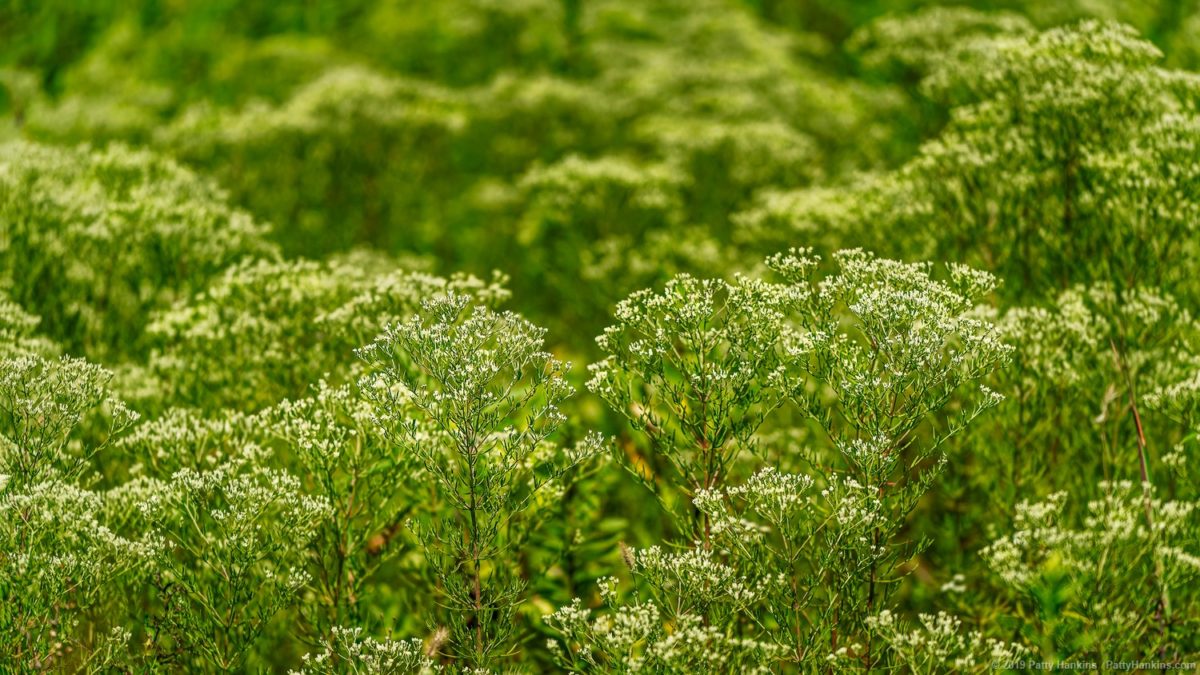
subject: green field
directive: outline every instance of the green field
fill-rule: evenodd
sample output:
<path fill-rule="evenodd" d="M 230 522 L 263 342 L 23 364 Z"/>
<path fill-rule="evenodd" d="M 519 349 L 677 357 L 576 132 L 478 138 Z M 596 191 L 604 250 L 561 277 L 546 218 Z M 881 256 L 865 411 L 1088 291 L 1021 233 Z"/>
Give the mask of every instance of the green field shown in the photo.
<path fill-rule="evenodd" d="M 0 0 L 0 673 L 977 673 L 1031 670 L 1195 670 L 1200 649 L 1200 0 L 713 0 Z"/>

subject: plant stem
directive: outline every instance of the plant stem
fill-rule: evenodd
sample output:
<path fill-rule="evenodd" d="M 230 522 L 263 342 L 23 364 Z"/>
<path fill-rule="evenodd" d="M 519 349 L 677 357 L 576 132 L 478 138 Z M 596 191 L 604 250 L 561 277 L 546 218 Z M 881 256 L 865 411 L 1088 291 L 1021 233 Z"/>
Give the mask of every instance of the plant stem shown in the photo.
<path fill-rule="evenodd" d="M 1110 338 L 1110 344 L 1118 370 L 1125 379 L 1130 408 L 1135 423 L 1141 483 L 1143 488 L 1143 505 L 1148 528 L 1152 537 L 1154 529 L 1154 517 L 1151 496 L 1152 485 L 1149 478 L 1147 459 L 1147 444 L 1141 419 L 1136 400 L 1136 394 L 1133 379 L 1115 343 Z M 1169 591 L 1165 583 L 1163 566 L 1161 557 L 1156 550 L 1154 556 L 1155 577 L 1159 585 L 1159 594 L 1156 618 L 1163 643 L 1160 647 L 1160 656 L 1165 648 L 1167 633 L 1167 623 L 1170 617 L 1170 602 Z"/>

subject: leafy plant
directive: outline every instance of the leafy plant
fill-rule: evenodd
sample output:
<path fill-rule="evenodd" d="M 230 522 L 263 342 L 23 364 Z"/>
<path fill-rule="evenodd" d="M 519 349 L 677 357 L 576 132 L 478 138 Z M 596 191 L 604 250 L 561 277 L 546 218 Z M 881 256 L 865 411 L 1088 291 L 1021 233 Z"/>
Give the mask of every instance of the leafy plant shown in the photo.
<path fill-rule="evenodd" d="M 748 666 L 768 668 L 776 661 L 817 664 L 841 643 L 863 635 L 850 656 L 869 667 L 877 660 L 865 619 L 884 607 L 907 562 L 924 544 L 898 541 L 906 519 L 948 459 L 941 445 L 1002 398 L 983 386 L 975 396 L 964 391 L 1006 360 L 1010 350 L 997 339 L 995 328 L 968 315 L 976 301 L 995 286 L 990 275 L 951 265 L 947 282 L 933 280 L 927 267 L 877 259 L 858 250 L 835 255 L 838 271 L 817 281 L 818 259 L 795 249 L 768 261 L 785 282 L 673 280 L 662 294 L 637 293 L 617 308 L 620 321 L 598 340 L 613 356 L 595 367 L 591 386 L 648 438 L 652 453 L 664 455 L 672 472 L 659 475 L 642 462 L 630 467 L 652 490 L 660 481 L 684 494 L 680 532 L 691 545 L 670 554 L 656 547 L 631 553 L 628 563 L 638 588 L 651 598 L 634 604 L 680 630 L 696 621 L 720 639 L 751 638 L 771 647 L 755 647 Z M 786 403 L 817 425 L 841 467 L 812 477 L 765 467 L 744 481 L 736 481 L 737 460 L 758 449 L 757 430 Z M 615 650 L 577 605 L 551 617 L 567 638 L 558 663 L 569 668 L 630 667 L 651 633 Z M 930 421 L 953 401 L 958 411 L 940 424 Z M 820 468 L 826 455 L 815 451 L 804 462 Z"/>
<path fill-rule="evenodd" d="M 196 292 L 223 269 L 237 260 L 274 257 L 276 249 L 264 240 L 266 228 L 248 214 L 229 207 L 219 187 L 167 158 L 118 144 L 102 150 L 62 149 L 15 141 L 0 147 L 0 220 L 0 254 L 4 270 L 3 283 L 11 299 L 38 316 L 43 330 L 73 352 L 85 351 L 99 358 L 144 352 L 141 330 L 150 311 Z"/>
<path fill-rule="evenodd" d="M 154 534 L 129 538 L 108 518 L 105 492 L 90 489 L 92 458 L 138 419 L 110 394 L 110 372 L 80 359 L 47 360 L 35 354 L 0 360 L 0 546 L 0 605 L 0 663 L 7 669 L 78 669 L 103 667 L 107 658 L 87 640 L 88 613 L 104 606 L 122 580 L 145 573 L 163 545 Z M 109 409 L 104 436 L 97 441 L 81 442 L 79 430 L 102 407 Z"/>
<path fill-rule="evenodd" d="M 528 535 L 551 489 L 597 449 L 601 441 L 591 435 L 573 448 L 561 448 L 550 437 L 565 420 L 557 405 L 573 392 L 563 376 L 569 366 L 542 350 L 543 331 L 516 315 L 471 305 L 468 296 L 453 295 L 424 303 L 424 315 L 390 326 L 378 339 L 358 352 L 379 373 L 363 387 L 379 408 L 379 418 L 399 446 L 422 462 L 436 489 L 432 496 L 446 506 L 446 518 L 433 511 L 411 521 L 421 542 L 446 613 L 449 655 L 470 668 L 490 668 L 512 657 L 520 637 L 514 620 L 525 586 L 514 570 L 510 558 Z"/>
<path fill-rule="evenodd" d="M 162 532 L 168 544 L 157 562 L 153 584 L 162 606 L 148 619 L 157 637 L 153 648 L 159 661 L 228 671 L 244 667 L 253 656 L 255 643 L 278 612 L 297 603 L 310 578 L 304 566 L 307 547 L 332 508 L 325 499 L 305 495 L 296 477 L 264 467 L 264 451 L 250 444 L 239 454 L 208 470 L 182 469 L 138 504 L 148 523 Z"/>
<path fill-rule="evenodd" d="M 0 671 L 17 673 L 846 672 L 957 673 L 1108 662 L 1177 670 L 1200 658 L 1200 598 L 1196 592 L 1200 352 L 1198 7 L 1188 2 L 969 0 L 949 7 L 895 0 L 336 0 L 285 3 L 18 0 L 0 4 L 0 481 Z"/>

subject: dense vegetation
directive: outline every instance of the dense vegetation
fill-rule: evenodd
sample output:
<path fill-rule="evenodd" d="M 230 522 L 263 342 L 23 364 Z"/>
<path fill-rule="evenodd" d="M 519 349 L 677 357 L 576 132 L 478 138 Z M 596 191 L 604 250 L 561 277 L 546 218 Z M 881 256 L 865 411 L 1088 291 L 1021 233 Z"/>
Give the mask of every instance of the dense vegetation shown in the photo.
<path fill-rule="evenodd" d="M 937 6 L 915 0 L 314 0 L 310 2 L 15 0 L 0 5 L 0 672 L 653 672 L 981 672 L 1022 662 L 1184 664 L 1200 660 L 1200 74 L 1200 3 L 1186 1 L 1008 0 Z"/>

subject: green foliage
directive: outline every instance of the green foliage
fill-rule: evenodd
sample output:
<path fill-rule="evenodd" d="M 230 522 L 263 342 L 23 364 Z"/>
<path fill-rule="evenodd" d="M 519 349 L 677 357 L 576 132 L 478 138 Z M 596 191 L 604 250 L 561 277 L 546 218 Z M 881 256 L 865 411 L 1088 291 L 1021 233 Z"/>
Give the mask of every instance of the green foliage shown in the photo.
<path fill-rule="evenodd" d="M 454 295 L 424 303 L 424 315 L 392 326 L 359 353 L 379 374 L 364 384 L 394 442 L 423 465 L 435 489 L 434 498 L 446 503 L 450 517 L 425 516 L 411 521 L 437 581 L 450 633 L 446 647 L 455 660 L 471 668 L 490 668 L 512 657 L 520 637 L 514 620 L 525 583 L 514 572 L 510 557 L 536 523 L 537 512 L 569 472 L 597 450 L 601 441 L 591 436 L 572 448 L 560 448 L 550 437 L 566 419 L 557 407 L 573 390 L 563 377 L 569 367 L 543 350 L 544 331 L 512 313 L 496 313 L 482 306 L 472 306 L 468 296 Z"/>
<path fill-rule="evenodd" d="M 1001 581 L 1034 609 L 1027 637 L 1050 658 L 1064 650 L 1082 649 L 1105 656 L 1121 654 L 1149 659 L 1195 651 L 1195 617 L 1188 610 L 1180 617 L 1171 608 L 1194 606 L 1195 579 L 1200 570 L 1200 558 L 1185 542 L 1194 542 L 1200 524 L 1196 517 L 1197 504 L 1192 501 L 1165 501 L 1154 497 L 1152 486 L 1125 481 L 1101 484 L 1097 490 L 1102 496 L 1089 502 L 1078 530 L 1063 523 L 1066 492 L 1053 493 L 1043 502 L 1018 504 L 1011 533 L 1001 537 L 981 552 Z M 1117 589 L 1145 589 L 1139 593 L 1124 593 Z M 1146 611 L 1161 599 L 1162 603 L 1152 612 Z"/>
<path fill-rule="evenodd" d="M 324 263 L 304 261 L 250 261 L 230 266 L 200 294 L 154 315 L 146 330 L 155 349 L 148 362 L 153 375 L 161 384 L 157 394 L 179 405 L 230 407 L 254 410 L 287 397 L 301 397 L 316 380 L 326 377 L 336 384 L 351 380 L 355 362 L 346 355 L 375 336 L 385 323 L 407 317 L 428 296 L 450 292 L 474 295 L 484 302 L 498 302 L 507 296 L 498 279 L 488 283 L 459 274 L 448 280 L 423 273 L 398 271 L 384 263 L 378 271 L 365 257 L 349 257 Z"/>
<path fill-rule="evenodd" d="M 96 152 L 83 148 L 66 150 L 20 142 L 0 146 L 0 280 L 11 299 L 41 318 L 41 328 L 70 352 L 84 352 L 102 358 L 144 352 L 142 328 L 150 311 L 196 291 L 227 266 L 241 259 L 274 256 L 274 249 L 262 239 L 266 229 L 243 212 L 228 207 L 218 187 L 166 158 L 120 145 Z"/>
<path fill-rule="evenodd" d="M 620 621 L 626 612 L 647 612 L 675 628 L 678 641 L 705 640 L 686 631 L 693 622 L 726 639 L 751 637 L 752 657 L 738 655 L 739 668 L 767 668 L 779 660 L 817 667 L 827 654 L 846 656 L 837 643 L 863 634 L 866 618 L 884 606 L 906 563 L 924 544 L 899 541 L 904 522 L 947 460 L 941 445 L 1002 398 L 984 387 L 973 397 L 962 390 L 985 377 L 1009 355 L 992 327 L 968 315 L 974 303 L 995 286 L 990 275 L 953 265 L 945 282 L 933 280 L 927 267 L 877 259 L 858 250 L 836 254 L 837 272 L 817 279 L 818 259 L 796 249 L 767 262 L 786 282 L 673 280 L 662 294 L 637 293 L 618 307 L 618 321 L 598 341 L 610 357 L 594 367 L 590 386 L 649 440 L 649 452 L 665 457 L 671 472 L 655 474 L 652 461 L 628 467 L 653 491 L 663 484 L 682 492 L 686 499 L 664 502 L 679 513 L 680 532 L 694 548 L 669 554 L 655 547 L 633 553 L 629 564 L 637 585 L 651 599 L 618 611 L 610 621 Z M 758 449 L 755 432 L 784 405 L 817 424 L 839 470 L 815 478 L 766 468 L 739 482 L 737 460 Z M 560 666 L 586 670 L 581 664 L 618 668 L 641 655 L 611 645 L 576 605 L 553 617 L 569 644 L 560 650 Z M 777 458 L 784 465 L 826 466 L 830 455 L 816 447 L 806 456 Z M 848 654 L 868 667 L 878 660 L 868 634 Z M 929 420 L 953 401 L 958 411 L 939 424 Z M 645 627 L 637 642 L 654 640 L 654 631 Z M 722 672 L 726 663 L 705 665 Z M 731 645 L 724 655 L 741 653 Z"/>
<path fill-rule="evenodd" d="M 168 545 L 157 561 L 153 585 L 162 608 L 148 619 L 157 638 L 154 647 L 159 659 L 183 667 L 201 667 L 226 671 L 244 667 L 254 645 L 276 613 L 299 601 L 299 594 L 311 578 L 303 568 L 308 544 L 331 511 L 328 501 L 303 494 L 299 480 L 283 472 L 263 467 L 263 451 L 248 444 L 241 454 L 206 470 L 182 469 L 137 505 L 151 526 L 161 531 Z"/>
<path fill-rule="evenodd" d="M 119 533 L 108 515 L 106 494 L 89 489 L 90 460 L 137 418 L 112 397 L 107 385 L 112 374 L 83 360 L 67 358 L 53 361 L 30 355 L 0 361 L 0 543 L 4 552 L 0 560 L 0 662 L 6 670 L 37 670 L 97 668 L 106 665 L 85 647 L 92 624 L 84 618 L 116 593 L 120 580 L 145 572 L 163 545 L 155 535 L 129 538 Z M 107 432 L 99 441 L 82 441 L 78 432 L 85 418 L 101 406 L 109 408 Z"/>
<path fill-rule="evenodd" d="M 982 673 L 1021 661 L 1054 669 L 1110 660 L 1180 668 L 1200 658 L 1196 447 L 1200 436 L 1200 210 L 1199 9 L 1194 2 L 971 0 L 952 5 L 903 0 L 314 0 L 293 2 L 49 0 L 0 4 L 0 468 L 0 671 L 17 673 L 848 672 Z"/>

